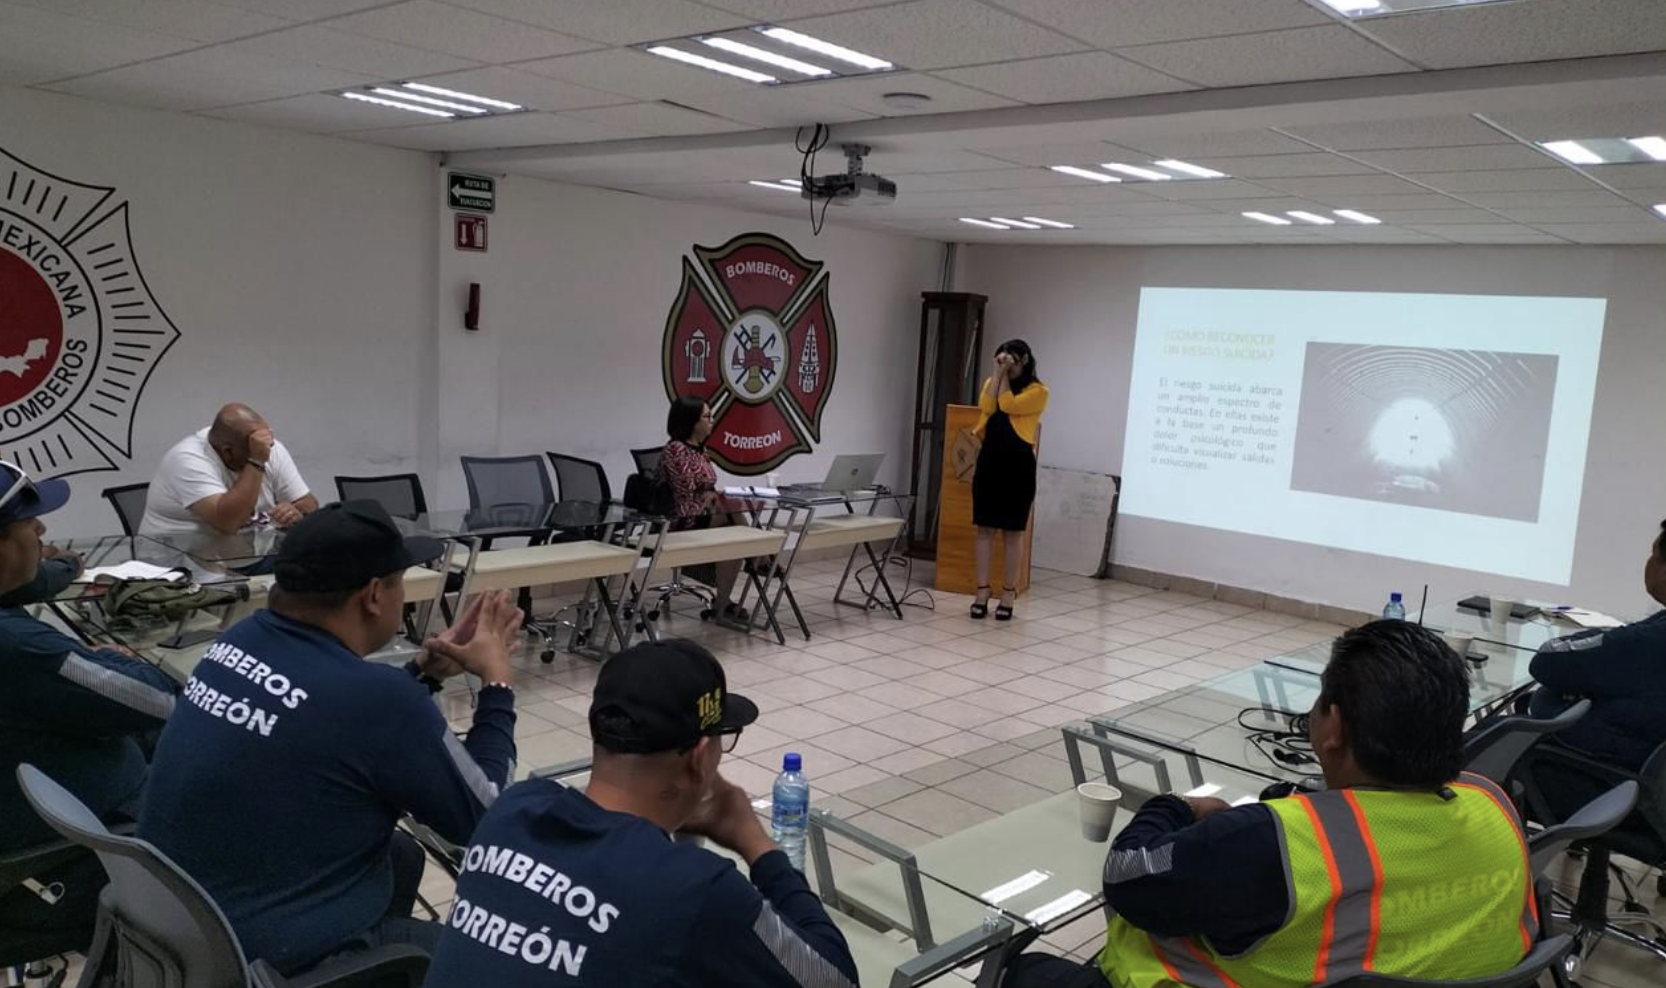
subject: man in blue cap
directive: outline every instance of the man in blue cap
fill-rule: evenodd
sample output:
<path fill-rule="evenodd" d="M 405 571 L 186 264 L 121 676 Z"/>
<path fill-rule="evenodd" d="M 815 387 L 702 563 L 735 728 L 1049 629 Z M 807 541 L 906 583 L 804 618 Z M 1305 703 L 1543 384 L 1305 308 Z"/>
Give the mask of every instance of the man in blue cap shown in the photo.
<path fill-rule="evenodd" d="M 425 862 L 419 845 L 395 827 L 407 813 L 453 843 L 464 844 L 515 768 L 513 668 L 510 655 L 522 617 L 506 594 L 478 596 L 457 623 L 404 668 L 362 660 L 394 639 L 403 618 L 405 571 L 442 555 L 438 539 L 404 536 L 381 504 L 352 500 L 323 508 L 294 525 L 278 550 L 269 605 L 226 631 L 197 664 L 157 748 L 138 830 L 203 886 L 225 913 L 249 958 L 265 960 L 285 975 L 307 970 L 333 955 L 393 943 L 430 946 L 439 928 L 410 918 Z M 466 670 L 481 679 L 471 730 L 460 742 L 431 698 L 441 677 Z"/>
<path fill-rule="evenodd" d="M 0 691 L 0 855 L 59 839 L 24 801 L 14 773 L 20 763 L 31 763 L 66 787 L 99 816 L 109 821 L 135 818 L 146 773 L 146 736 L 160 728 L 174 707 L 176 686 L 160 669 L 123 653 L 90 648 L 16 607 L 0 607 L 0 673 L 7 684 Z M 0 594 L 9 594 L 36 581 L 42 559 L 43 516 L 67 502 L 70 489 L 63 480 L 32 481 L 20 467 L 0 461 Z M 0 928 L 91 931 L 97 895 L 106 878 L 94 859 L 87 859 L 33 879 L 43 888 L 63 884 L 63 897 L 54 904 L 26 886 L 0 897 Z"/>

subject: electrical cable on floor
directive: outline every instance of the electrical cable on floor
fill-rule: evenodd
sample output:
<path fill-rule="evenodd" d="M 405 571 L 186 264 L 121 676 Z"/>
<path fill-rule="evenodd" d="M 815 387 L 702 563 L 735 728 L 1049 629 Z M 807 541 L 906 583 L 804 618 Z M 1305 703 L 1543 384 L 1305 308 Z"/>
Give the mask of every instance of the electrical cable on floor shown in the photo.
<path fill-rule="evenodd" d="M 894 557 L 890 560 L 892 564 L 904 568 L 905 572 L 903 591 L 897 598 L 898 606 L 912 606 L 927 610 L 935 611 L 935 600 L 929 588 L 924 586 L 911 589 L 913 570 L 913 558 L 906 557 Z M 875 570 L 875 564 L 871 562 L 855 570 L 853 577 L 866 600 L 871 591 L 863 579 L 863 573 Z M 923 594 L 928 602 L 923 604 L 913 602 L 908 598 Z M 876 600 L 873 606 L 882 606 Z"/>

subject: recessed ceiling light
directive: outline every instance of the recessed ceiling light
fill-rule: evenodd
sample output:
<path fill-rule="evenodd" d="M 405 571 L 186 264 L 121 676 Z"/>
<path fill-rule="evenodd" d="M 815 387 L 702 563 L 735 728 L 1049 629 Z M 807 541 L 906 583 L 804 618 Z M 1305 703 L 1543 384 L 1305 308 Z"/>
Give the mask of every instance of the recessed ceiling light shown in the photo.
<path fill-rule="evenodd" d="M 882 95 L 881 99 L 886 105 L 902 109 L 919 109 L 930 103 L 933 99 L 929 95 L 912 92 L 889 92 Z"/>
<path fill-rule="evenodd" d="M 1004 230 L 1010 228 L 1002 224 L 981 219 L 968 217 L 959 218 L 961 222 L 987 228 Z"/>
<path fill-rule="evenodd" d="M 1049 219 L 1030 216 L 1025 216 L 1022 219 L 1028 222 L 1051 228 L 1060 229 L 1075 229 L 1074 225 Z"/>
<path fill-rule="evenodd" d="M 1270 214 L 1252 211 L 1250 212 L 1243 212 L 1242 215 L 1247 218 L 1272 225 L 1292 225 L 1292 221 L 1288 219 Z"/>
<path fill-rule="evenodd" d="M 724 37 L 701 38 L 701 42 L 705 45 L 812 77 L 830 76 L 834 73 L 829 69 Z"/>
<path fill-rule="evenodd" d="M 1174 176 L 1153 170 L 1120 163 L 1105 163 L 1101 166 L 1107 169 L 1135 177 L 1153 181 L 1161 181 L 1172 180 Z"/>
<path fill-rule="evenodd" d="M 1227 177 L 1225 173 L 1205 167 L 1174 159 L 1167 159 L 1154 162 L 1158 166 L 1199 178 L 1210 179 L 1223 178 Z"/>
<path fill-rule="evenodd" d="M 1652 207 L 1653 211 L 1665 218 L 1666 218 L 1666 203 L 1660 203 L 1662 204 L 1657 204 Z"/>
<path fill-rule="evenodd" d="M 655 45 L 646 49 L 649 53 L 756 83 L 774 83 L 779 81 L 776 77 L 739 66 L 665 45 Z"/>
<path fill-rule="evenodd" d="M 1294 211 L 1287 211 L 1287 215 L 1311 224 L 1320 225 L 1335 225 L 1336 221 L 1328 217 L 1306 211 L 1296 210 Z"/>
<path fill-rule="evenodd" d="M 895 67 L 891 62 L 795 31 L 778 27 L 756 27 L 756 31 L 775 40 L 798 47 L 872 71 L 885 70 Z"/>
<path fill-rule="evenodd" d="M 1040 225 L 1032 223 L 1001 217 L 990 217 L 990 221 L 1006 225 L 1015 228 L 1033 230 L 1042 228 Z"/>
<path fill-rule="evenodd" d="M 338 94 L 344 98 L 441 118 L 452 119 L 456 118 L 457 114 L 449 111 L 407 103 L 359 92 L 348 91 Z"/>
<path fill-rule="evenodd" d="M 1604 158 L 1574 140 L 1559 140 L 1561 141 L 1542 142 L 1540 146 L 1561 158 L 1575 164 L 1603 164 Z"/>
<path fill-rule="evenodd" d="M 1382 0 L 1321 0 L 1328 6 L 1340 13 L 1354 15 L 1383 10 Z"/>
<path fill-rule="evenodd" d="M 1112 183 L 1121 182 L 1122 179 L 1101 172 L 1075 166 L 1049 166 L 1052 171 L 1103 183 Z"/>
<path fill-rule="evenodd" d="M 748 184 L 759 187 L 792 192 L 801 192 L 802 188 L 799 183 L 786 181 L 750 180 Z"/>
<path fill-rule="evenodd" d="M 1462 6 L 1473 6 L 1501 2 L 1519 2 L 1519 0 L 1319 0 L 1326 6 L 1351 19 L 1360 19 Z"/>
<path fill-rule="evenodd" d="M 1358 211 L 1345 209 L 1332 210 L 1336 215 L 1360 224 L 1374 225 L 1382 223 L 1380 219 Z"/>
<path fill-rule="evenodd" d="M 1648 136 L 1650 137 L 1627 138 L 1626 142 L 1656 161 L 1666 161 L 1666 138 L 1658 136 Z"/>
<path fill-rule="evenodd" d="M 373 93 L 402 100 L 419 102 L 423 104 L 474 115 L 489 114 L 488 108 L 478 106 L 472 106 L 411 92 L 381 87 L 377 87 L 369 90 Z"/>
<path fill-rule="evenodd" d="M 525 108 L 514 103 L 416 82 L 404 82 L 403 88 L 475 104 L 501 111 L 517 111 Z"/>

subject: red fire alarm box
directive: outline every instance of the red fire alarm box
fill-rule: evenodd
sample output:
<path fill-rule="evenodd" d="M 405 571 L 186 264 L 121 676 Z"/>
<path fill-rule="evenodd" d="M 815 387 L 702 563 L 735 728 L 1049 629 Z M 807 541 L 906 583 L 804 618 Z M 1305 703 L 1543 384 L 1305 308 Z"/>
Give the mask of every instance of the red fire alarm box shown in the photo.
<path fill-rule="evenodd" d="M 487 217 L 481 215 L 463 214 L 459 213 L 454 216 L 455 246 L 456 250 L 486 252 L 487 248 Z"/>

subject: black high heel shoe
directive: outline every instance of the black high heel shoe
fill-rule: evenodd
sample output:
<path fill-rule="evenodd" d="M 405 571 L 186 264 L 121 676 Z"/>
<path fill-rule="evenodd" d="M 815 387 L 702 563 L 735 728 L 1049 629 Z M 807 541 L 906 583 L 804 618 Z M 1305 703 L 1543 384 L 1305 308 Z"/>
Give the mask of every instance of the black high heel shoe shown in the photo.
<path fill-rule="evenodd" d="M 998 621 L 1011 621 L 1013 614 L 1013 605 L 1009 604 L 1003 602 L 997 606 L 995 613 L 995 619 Z M 1008 593 L 1016 595 L 1016 587 L 1005 586 L 1003 589 L 1003 597 Z"/>
<path fill-rule="evenodd" d="M 988 611 L 988 599 L 986 595 L 982 601 L 974 601 L 970 609 L 970 617 L 973 619 L 981 620 L 987 617 Z M 977 591 L 987 591 L 991 589 L 988 585 L 978 585 Z"/>

